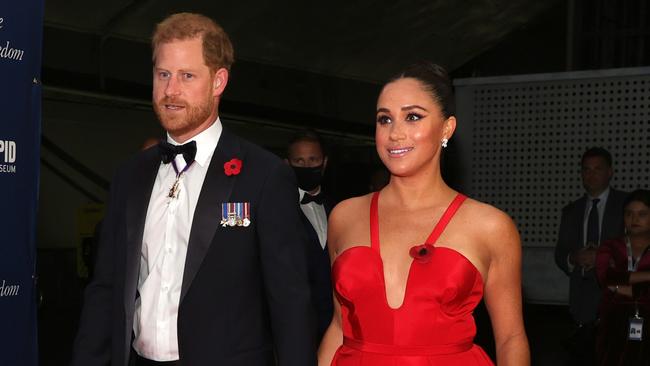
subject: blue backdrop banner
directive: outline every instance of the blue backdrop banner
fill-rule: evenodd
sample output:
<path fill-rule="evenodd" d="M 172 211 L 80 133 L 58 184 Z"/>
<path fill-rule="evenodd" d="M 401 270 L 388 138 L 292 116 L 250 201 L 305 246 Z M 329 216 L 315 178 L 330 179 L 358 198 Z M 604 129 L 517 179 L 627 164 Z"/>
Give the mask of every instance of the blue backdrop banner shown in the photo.
<path fill-rule="evenodd" d="M 0 364 L 4 366 L 34 366 L 38 365 L 35 279 L 36 245 L 35 238 L 39 172 L 41 103 L 41 85 L 40 80 L 43 16 L 43 0 L 4 1 L 0 11 L 0 187 L 3 202 L 0 206 L 0 322 Z"/>

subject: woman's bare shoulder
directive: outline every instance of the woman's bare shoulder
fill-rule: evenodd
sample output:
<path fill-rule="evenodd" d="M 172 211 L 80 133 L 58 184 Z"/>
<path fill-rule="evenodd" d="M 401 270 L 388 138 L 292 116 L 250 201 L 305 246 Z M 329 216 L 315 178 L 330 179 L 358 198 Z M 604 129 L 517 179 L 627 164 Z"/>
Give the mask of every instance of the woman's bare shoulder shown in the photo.
<path fill-rule="evenodd" d="M 490 243 L 497 245 L 503 245 L 513 241 L 503 239 L 515 237 L 515 241 L 518 241 L 518 232 L 515 223 L 509 215 L 500 209 L 489 204 L 474 199 L 468 198 L 465 204 L 464 221 L 470 222 L 469 228 Z"/>
<path fill-rule="evenodd" d="M 370 201 L 373 194 L 368 194 L 366 195 L 360 196 L 347 199 L 342 201 L 336 205 L 330 214 L 330 224 L 336 224 L 336 221 L 347 220 L 352 217 L 359 217 L 362 212 L 369 210 Z"/>
<path fill-rule="evenodd" d="M 343 201 L 336 205 L 329 216 L 328 223 L 328 246 L 330 247 L 331 257 L 334 258 L 341 248 L 348 240 L 361 230 L 358 226 L 364 222 L 368 221 L 370 202 L 372 194 L 351 198 Z"/>

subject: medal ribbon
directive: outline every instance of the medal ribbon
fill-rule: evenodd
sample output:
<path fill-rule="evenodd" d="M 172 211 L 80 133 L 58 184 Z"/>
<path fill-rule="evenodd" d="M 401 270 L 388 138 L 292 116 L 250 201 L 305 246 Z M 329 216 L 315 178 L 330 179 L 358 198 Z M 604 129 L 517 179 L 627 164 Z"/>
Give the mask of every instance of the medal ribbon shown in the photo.
<path fill-rule="evenodd" d="M 177 176 L 177 180 L 179 178 L 181 174 L 185 173 L 193 164 L 195 162 L 194 160 L 185 166 L 182 171 L 179 172 L 179 171 L 175 162 L 175 160 L 172 160 L 172 165 Z"/>
<path fill-rule="evenodd" d="M 179 172 L 179 171 L 175 162 L 175 160 L 172 160 L 172 165 L 176 174 L 176 178 L 169 192 L 168 197 L 172 198 L 176 198 L 179 191 L 179 187 L 181 179 L 184 177 L 184 174 L 190 167 L 194 162 L 194 161 L 191 162 L 184 167 L 182 171 Z"/>

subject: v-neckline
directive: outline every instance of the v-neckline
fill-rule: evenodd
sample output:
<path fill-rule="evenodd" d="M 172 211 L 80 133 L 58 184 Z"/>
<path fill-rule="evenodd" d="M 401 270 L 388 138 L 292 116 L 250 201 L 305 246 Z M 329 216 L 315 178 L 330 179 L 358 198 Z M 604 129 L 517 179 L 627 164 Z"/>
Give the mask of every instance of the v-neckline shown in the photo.
<path fill-rule="evenodd" d="M 379 236 L 379 225 L 378 208 L 379 190 L 373 194 L 370 207 L 371 250 L 376 254 L 379 260 L 381 268 L 381 274 L 383 294 L 384 301 L 388 309 L 394 311 L 398 311 L 403 308 L 408 297 L 409 286 L 415 260 L 415 258 L 411 258 L 408 268 L 404 290 L 404 294 L 398 307 L 393 307 L 389 304 L 385 276 L 385 268 L 383 259 L 381 256 L 381 250 Z M 435 243 L 459 208 L 467 197 L 460 193 L 457 193 L 444 212 L 432 230 L 425 243 L 435 247 Z"/>

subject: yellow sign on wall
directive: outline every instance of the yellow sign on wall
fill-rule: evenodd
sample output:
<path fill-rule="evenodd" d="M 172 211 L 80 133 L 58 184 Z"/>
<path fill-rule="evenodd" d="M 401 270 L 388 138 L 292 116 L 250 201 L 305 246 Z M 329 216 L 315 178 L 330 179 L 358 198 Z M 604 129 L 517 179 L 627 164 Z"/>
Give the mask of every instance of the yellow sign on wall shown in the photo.
<path fill-rule="evenodd" d="M 94 264 L 94 255 L 96 252 L 97 239 L 95 233 L 100 231 L 97 225 L 103 220 L 105 205 L 103 204 L 90 203 L 82 206 L 78 209 L 77 214 L 78 241 L 77 246 L 77 275 L 82 278 L 87 278 L 91 272 Z"/>

